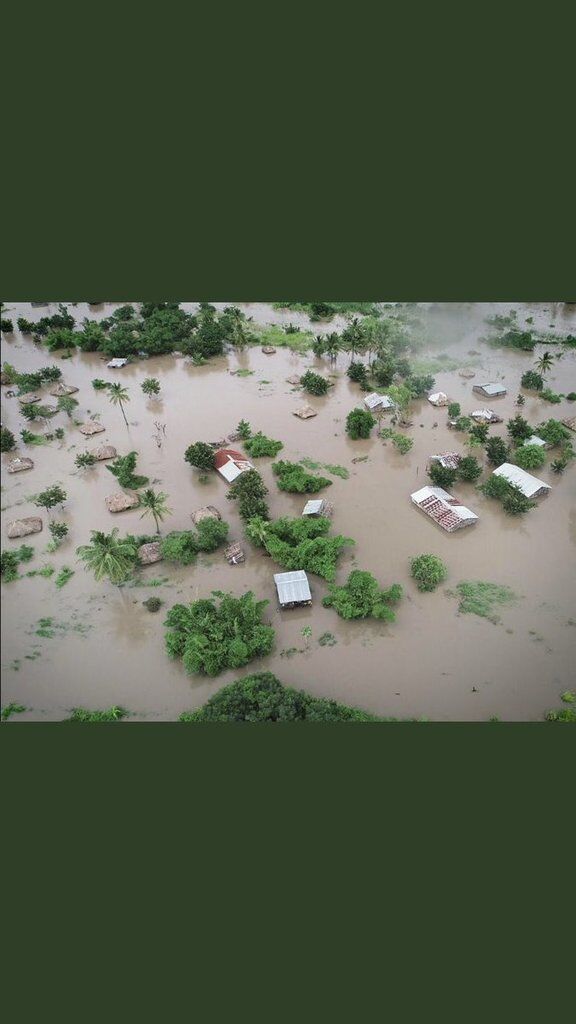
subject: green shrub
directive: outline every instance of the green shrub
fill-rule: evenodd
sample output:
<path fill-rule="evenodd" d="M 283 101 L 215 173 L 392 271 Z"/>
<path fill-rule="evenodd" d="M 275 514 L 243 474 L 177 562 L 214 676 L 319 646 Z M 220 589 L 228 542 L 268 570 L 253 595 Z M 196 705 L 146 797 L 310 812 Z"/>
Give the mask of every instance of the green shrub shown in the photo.
<path fill-rule="evenodd" d="M 536 445 L 523 445 L 516 450 L 514 458 L 517 465 L 526 470 L 537 469 L 543 466 L 546 460 L 545 450 L 540 446 Z"/>
<path fill-rule="evenodd" d="M 480 476 L 482 472 L 482 467 L 476 458 L 472 456 L 467 456 L 461 459 L 456 472 L 459 479 L 466 482 L 475 482 Z"/>
<path fill-rule="evenodd" d="M 0 330 L 4 333 L 13 333 L 14 328 L 12 320 L 7 318 L 0 318 Z"/>
<path fill-rule="evenodd" d="M 540 397 L 545 400 L 553 404 L 559 404 L 563 396 L 560 394 L 554 393 L 550 388 L 544 388 L 540 393 Z"/>
<path fill-rule="evenodd" d="M 162 600 L 157 597 L 153 596 L 142 602 L 144 607 L 151 613 L 157 612 L 163 604 Z"/>
<path fill-rule="evenodd" d="M 256 657 L 261 657 L 270 653 L 274 643 L 275 634 L 272 627 L 262 622 L 262 615 L 268 601 L 256 601 L 252 592 L 247 592 L 241 598 L 215 591 L 212 598 L 195 601 L 187 606 L 178 603 L 168 613 L 165 624 L 169 628 L 165 639 L 167 652 L 171 658 L 181 658 L 187 672 L 214 676 L 227 669 L 241 668 Z M 218 605 L 213 598 L 219 598 Z"/>
<path fill-rule="evenodd" d="M 556 447 L 563 444 L 570 439 L 570 431 L 559 421 L 554 419 L 550 419 L 538 427 L 535 432 L 541 438 L 551 447 Z"/>
<path fill-rule="evenodd" d="M 189 565 L 195 561 L 199 549 L 198 544 L 197 535 L 193 530 L 187 531 L 172 531 L 165 536 L 161 541 L 161 552 L 163 557 L 166 561 L 184 565 Z"/>
<path fill-rule="evenodd" d="M 349 413 L 346 420 L 346 430 L 349 436 L 352 440 L 361 439 L 365 439 L 369 437 L 372 429 L 376 422 L 374 416 L 368 411 L 360 408 L 356 408 Z"/>
<path fill-rule="evenodd" d="M 448 490 L 455 482 L 457 474 L 456 470 L 448 467 L 443 466 L 437 462 L 431 462 L 428 469 L 428 474 L 434 485 Z"/>
<path fill-rule="evenodd" d="M 503 439 L 499 437 L 492 437 L 487 440 L 486 447 L 486 452 L 489 463 L 497 467 L 508 461 L 510 456 L 510 452 L 508 447 Z"/>
<path fill-rule="evenodd" d="M 15 449 L 16 443 L 13 433 L 7 427 L 1 427 L 0 434 L 0 450 L 2 453 L 9 452 Z"/>
<path fill-rule="evenodd" d="M 115 706 L 105 710 L 89 710 L 82 708 L 73 708 L 71 715 L 66 721 L 74 723 L 89 723 L 118 721 L 128 716 L 129 712 L 125 708 Z"/>
<path fill-rule="evenodd" d="M 61 589 L 70 580 L 75 573 L 71 568 L 64 566 L 57 576 L 55 582 L 56 588 Z"/>
<path fill-rule="evenodd" d="M 521 386 L 526 389 L 531 390 L 542 391 L 544 384 L 544 379 L 541 374 L 533 370 L 528 370 L 523 375 L 521 379 Z"/>
<path fill-rule="evenodd" d="M 237 427 L 237 432 L 241 440 L 246 440 L 250 437 L 252 432 L 250 424 L 245 420 L 241 419 Z"/>
<path fill-rule="evenodd" d="M 245 448 L 249 456 L 254 458 L 263 457 L 275 457 L 283 447 L 283 443 L 269 438 L 263 435 L 260 431 L 249 438 L 245 439 Z"/>
<path fill-rule="evenodd" d="M 273 474 L 278 478 L 277 483 L 280 490 L 292 493 L 315 493 L 333 483 L 327 478 L 308 473 L 300 464 L 280 460 L 272 465 Z"/>
<path fill-rule="evenodd" d="M 411 575 L 415 580 L 420 591 L 425 592 L 429 592 L 435 590 L 439 584 L 445 580 L 447 576 L 447 569 L 441 559 L 431 554 L 423 554 L 412 559 L 410 568 L 411 570 Z"/>
<path fill-rule="evenodd" d="M 326 394 L 330 385 L 329 381 L 312 371 L 308 371 L 300 378 L 300 382 L 305 391 L 309 392 L 311 394 L 319 396 Z"/>
<path fill-rule="evenodd" d="M 471 613 L 485 618 L 494 623 L 499 622 L 499 617 L 495 611 L 495 607 L 511 603 L 516 600 L 516 595 L 509 587 L 482 581 L 466 581 L 458 584 L 456 590 L 460 599 L 458 610 L 463 613 Z"/>
<path fill-rule="evenodd" d="M 248 536 L 256 545 L 264 548 L 274 561 L 289 572 L 300 569 L 314 573 L 333 583 L 335 577 L 338 558 L 345 546 L 355 542 L 351 539 L 339 535 L 329 538 L 330 522 L 326 517 L 289 519 L 285 517 L 270 523 L 259 517 L 255 517 L 247 523 L 246 532 Z"/>
<path fill-rule="evenodd" d="M 112 473 L 118 480 L 120 486 L 127 489 L 136 490 L 145 486 L 149 482 L 149 478 L 134 473 L 138 456 L 137 452 L 134 451 L 125 456 L 118 456 L 111 464 L 106 465 L 106 469 Z"/>
<path fill-rule="evenodd" d="M 470 417 L 465 416 L 461 416 L 457 418 L 455 425 L 455 429 L 461 432 L 465 432 L 469 431 L 473 424 L 473 422 Z"/>
<path fill-rule="evenodd" d="M 184 458 L 188 463 L 194 467 L 205 471 L 214 469 L 215 463 L 215 453 L 211 446 L 203 442 L 197 442 L 187 447 Z"/>
<path fill-rule="evenodd" d="M 347 370 L 347 374 L 350 380 L 359 384 L 363 387 L 367 387 L 368 383 L 367 370 L 365 365 L 360 362 L 351 362 Z M 391 380 L 386 382 L 391 384 Z"/>
<path fill-rule="evenodd" d="M 387 590 L 381 590 L 377 580 L 367 571 L 353 570 L 344 586 L 330 586 L 328 595 L 323 599 L 323 607 L 333 607 L 341 618 L 348 619 L 365 618 L 370 617 L 384 620 L 391 622 L 395 620 L 395 616 L 391 606 L 397 603 L 401 599 L 402 589 L 398 584 L 394 584 Z"/>
<path fill-rule="evenodd" d="M 228 500 L 237 500 L 240 517 L 246 521 L 254 517 L 260 517 L 267 520 L 269 516 L 268 506 L 265 497 L 269 492 L 257 470 L 249 470 L 240 474 L 230 487 L 227 496 Z"/>
<path fill-rule="evenodd" d="M 510 515 L 519 515 L 524 514 L 531 509 L 535 507 L 535 503 L 526 498 L 518 486 L 509 482 L 504 477 L 493 474 L 484 483 L 479 486 L 479 490 L 488 497 L 497 499 L 501 501 L 504 509 Z"/>
<path fill-rule="evenodd" d="M 455 419 L 461 416 L 461 408 L 460 403 L 456 402 L 451 402 L 448 406 L 448 415 L 450 419 Z"/>
<path fill-rule="evenodd" d="M 215 518 L 207 518 L 200 521 L 197 526 L 197 540 L 198 550 L 204 552 L 213 552 L 224 543 L 228 540 L 229 524 Z"/>
<path fill-rule="evenodd" d="M 212 696 L 203 707 L 193 712 L 185 712 L 180 717 L 180 722 L 270 722 L 293 721 L 336 722 L 344 721 L 357 722 L 379 721 L 375 716 L 361 710 L 343 705 L 328 699 L 313 697 L 303 691 L 283 686 L 272 673 L 262 673 L 243 678 L 225 687 Z"/>
<path fill-rule="evenodd" d="M 97 460 L 96 460 L 95 456 L 88 452 L 84 452 L 78 454 L 75 458 L 75 466 L 80 469 L 89 468 L 95 465 Z"/>
<path fill-rule="evenodd" d="M 576 723 L 576 710 L 569 708 L 564 708 L 562 709 L 549 711 L 546 716 L 546 720 L 549 721 L 571 723 Z"/>

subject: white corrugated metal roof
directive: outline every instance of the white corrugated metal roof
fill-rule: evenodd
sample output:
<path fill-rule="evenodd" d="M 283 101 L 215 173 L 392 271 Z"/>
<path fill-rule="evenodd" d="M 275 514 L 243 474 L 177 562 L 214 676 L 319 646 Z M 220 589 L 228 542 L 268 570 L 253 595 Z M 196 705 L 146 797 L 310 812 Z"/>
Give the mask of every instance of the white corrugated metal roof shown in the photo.
<path fill-rule="evenodd" d="M 115 358 L 107 363 L 107 368 L 120 368 L 128 363 L 128 359 L 124 358 Z"/>
<path fill-rule="evenodd" d="M 507 394 L 507 389 L 501 385 L 496 383 L 486 383 L 473 386 L 473 390 L 476 391 L 480 390 L 488 396 L 493 397 Z"/>
<path fill-rule="evenodd" d="M 276 586 L 279 600 L 281 605 L 293 603 L 298 603 L 312 600 L 307 574 L 302 570 L 283 573 L 274 574 L 274 579 Z"/>
<path fill-rule="evenodd" d="M 379 405 L 384 409 L 389 409 L 394 408 L 394 402 L 386 395 L 381 395 L 375 392 L 368 395 L 364 398 L 364 404 L 370 409 L 376 409 Z"/>
<path fill-rule="evenodd" d="M 494 415 L 495 415 L 492 410 L 486 408 L 482 409 L 476 410 L 471 413 L 472 418 L 484 419 L 488 421 L 491 421 Z"/>
<path fill-rule="evenodd" d="M 426 486 L 411 494 L 411 499 L 416 505 L 421 506 L 425 503 L 423 510 L 429 514 L 431 518 L 438 520 L 438 516 L 429 509 L 430 499 L 437 499 L 446 510 L 452 513 L 456 518 L 462 522 L 472 522 L 478 520 L 478 516 L 465 506 L 459 503 L 457 499 L 440 487 L 430 486 Z"/>
<path fill-rule="evenodd" d="M 550 485 L 528 473 L 518 466 L 509 463 L 505 463 L 493 471 L 495 475 L 503 477 L 511 483 L 517 485 L 525 496 L 529 498 L 533 496 L 543 489 L 547 490 L 551 490 Z"/>
<path fill-rule="evenodd" d="M 322 510 L 325 504 L 323 499 L 318 500 L 310 500 L 306 503 L 302 512 L 302 515 L 312 515 L 319 514 Z"/>
<path fill-rule="evenodd" d="M 448 398 L 446 394 L 442 392 L 438 392 L 432 394 L 428 396 L 428 401 L 437 406 L 447 404 Z"/>
<path fill-rule="evenodd" d="M 524 446 L 528 445 L 533 446 L 546 447 L 546 442 L 541 438 L 536 435 L 533 435 L 522 443 Z"/>

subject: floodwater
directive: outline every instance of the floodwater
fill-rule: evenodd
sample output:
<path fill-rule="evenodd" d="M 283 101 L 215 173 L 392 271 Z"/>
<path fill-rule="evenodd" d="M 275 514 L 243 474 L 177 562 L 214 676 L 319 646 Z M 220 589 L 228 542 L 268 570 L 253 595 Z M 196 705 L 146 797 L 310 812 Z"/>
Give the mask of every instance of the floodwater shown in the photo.
<path fill-rule="evenodd" d="M 25 578 L 2 586 L 2 705 L 14 700 L 31 709 L 13 720 L 59 720 L 75 705 L 96 709 L 120 704 L 134 712 L 134 720 L 174 720 L 183 710 L 195 708 L 238 675 L 270 669 L 288 684 L 387 716 L 455 720 L 541 720 L 547 709 L 560 706 L 559 693 L 573 685 L 576 638 L 576 464 L 558 478 L 546 467 L 536 474 L 552 484 L 552 494 L 521 520 L 505 517 L 498 503 L 484 498 L 469 484 L 455 484 L 455 492 L 481 516 L 477 526 L 447 535 L 410 504 L 409 493 L 426 482 L 425 464 L 430 453 L 461 449 L 463 436 L 446 430 L 446 409 L 434 409 L 426 400 L 413 404 L 412 451 L 403 457 L 376 437 L 352 443 L 344 432 L 345 416 L 363 397 L 345 375 L 348 358 L 342 355 L 334 371 L 320 360 L 281 349 L 271 357 L 254 348 L 194 367 L 181 357 L 159 357 L 109 372 L 99 354 L 77 354 L 61 363 L 64 381 L 79 387 L 78 420 L 98 412 L 107 432 L 87 440 L 62 412 L 50 424 L 66 428 L 65 440 L 42 447 L 19 447 L 36 464 L 31 472 L 3 476 L 2 545 L 20 545 L 4 538 L 8 520 L 37 513 L 29 496 L 59 481 L 69 495 L 62 517 L 70 527 L 69 537 L 55 554 L 45 554 L 48 530 L 26 539 L 37 553 L 23 571 L 49 565 L 74 568 L 73 579 L 59 591 L 51 578 Z M 273 582 L 274 563 L 246 542 L 246 564 L 230 568 L 219 551 L 184 569 L 161 563 L 144 568 L 141 579 L 169 578 L 165 585 L 117 588 L 96 581 L 76 560 L 75 547 L 88 541 L 91 529 L 152 533 L 154 527 L 135 510 L 113 516 L 105 509 L 104 496 L 119 489 L 102 462 L 83 474 L 74 469 L 75 454 L 103 442 L 139 454 L 137 470 L 168 495 L 171 512 L 162 531 L 190 528 L 190 513 L 201 505 L 215 504 L 229 523 L 231 540 L 244 537 L 235 504 L 226 500 L 227 485 L 215 473 L 205 485 L 182 459 L 187 445 L 196 440 L 215 440 L 234 429 L 241 418 L 284 444 L 283 459 L 307 457 L 348 468 L 349 480 L 337 478 L 323 494 L 334 504 L 333 530 L 357 540 L 341 557 L 338 583 L 355 567 L 371 570 L 384 587 L 399 581 L 405 590 L 395 623 L 345 622 L 321 603 L 327 584 L 312 575 L 313 608 L 279 612 Z M 273 655 L 213 679 L 189 676 L 163 652 L 164 611 L 173 604 L 208 595 L 215 588 L 240 594 L 248 589 L 269 600 L 268 617 L 277 632 Z M 422 304 L 432 354 L 445 353 L 477 371 L 475 380 L 463 380 L 456 371 L 436 373 L 436 385 L 467 411 L 486 403 L 470 390 L 481 379 L 502 380 L 508 396 L 491 404 L 506 419 L 514 414 L 521 373 L 534 362 L 530 354 L 490 348 L 479 340 L 487 313 L 518 308 L 520 322 L 531 316 L 537 328 L 576 333 L 576 314 L 566 304 Z M 457 600 L 447 592 L 461 580 L 485 580 L 512 587 L 519 601 L 503 609 L 500 624 L 457 612 Z M 420 594 L 408 575 L 411 556 L 427 552 L 439 555 L 450 569 L 447 584 L 432 594 Z M 17 333 L 2 340 L 2 358 L 23 371 L 60 361 Z M 285 380 L 309 367 L 339 376 L 326 398 L 304 397 Z M 283 494 L 276 488 L 269 459 L 255 460 L 268 486 L 272 517 L 300 514 L 306 497 Z M 128 429 L 119 410 L 90 385 L 95 376 L 120 380 L 129 389 Z M 576 352 L 568 349 L 547 378 L 550 387 L 563 393 L 576 390 Z M 522 412 L 531 423 L 575 414 L 569 402 L 552 405 L 528 396 Z M 308 324 L 307 316 L 254 303 L 242 306 L 255 321 Z M 7 302 L 6 317 L 36 319 L 57 308 Z M 18 435 L 25 422 L 2 388 L 2 423 Z M 116 304 L 72 307 L 77 318 L 108 316 Z M 161 380 L 160 400 L 143 397 L 139 383 L 151 374 Z M 317 418 L 300 422 L 291 412 L 306 400 L 318 410 Z M 54 619 L 56 636 L 37 637 L 38 621 L 45 616 Z M 160 613 L 150 614 L 141 603 L 152 594 L 166 602 Z M 153 440 L 155 420 L 167 426 L 162 449 Z M 338 639 L 333 647 L 320 647 L 317 639 L 328 630 Z M 308 646 L 300 631 L 308 624 L 313 630 Z M 230 370 L 249 368 L 253 375 L 238 378 Z M 281 651 L 296 647 L 303 652 L 283 657 Z M 504 424 L 491 428 L 492 434 L 506 434 Z M 340 329 L 343 323 L 334 322 L 323 329 Z"/>

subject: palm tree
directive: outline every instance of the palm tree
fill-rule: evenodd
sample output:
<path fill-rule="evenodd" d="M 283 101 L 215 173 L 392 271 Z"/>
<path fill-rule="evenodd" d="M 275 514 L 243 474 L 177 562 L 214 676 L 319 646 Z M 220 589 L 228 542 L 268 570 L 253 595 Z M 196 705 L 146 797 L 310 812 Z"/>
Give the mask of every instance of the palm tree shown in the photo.
<path fill-rule="evenodd" d="M 536 363 L 537 368 L 541 373 L 543 375 L 548 372 L 551 368 L 553 364 L 553 357 L 551 353 L 546 350 L 539 358 Z"/>
<path fill-rule="evenodd" d="M 110 534 L 106 534 L 100 531 L 91 531 L 91 543 L 77 548 L 77 555 L 85 564 L 85 568 L 93 571 L 96 582 L 108 577 L 111 583 L 118 585 L 124 582 L 130 575 L 137 557 L 137 548 L 130 540 L 117 540 L 118 528 L 114 528 Z"/>
<path fill-rule="evenodd" d="M 168 495 L 162 492 L 155 492 L 152 488 L 148 488 L 142 494 L 140 503 L 143 510 L 141 518 L 149 514 L 153 516 L 156 526 L 156 533 L 160 533 L 159 523 L 172 511 L 167 507 L 166 502 Z"/>
<path fill-rule="evenodd" d="M 110 400 L 113 405 L 119 405 L 127 427 L 128 427 L 128 423 L 124 409 L 124 403 L 129 401 L 130 399 L 127 389 L 119 383 L 112 383 L 108 389 L 108 395 Z"/>
<path fill-rule="evenodd" d="M 265 547 L 268 536 L 269 523 L 260 517 L 253 517 L 246 526 L 246 533 L 249 538 L 261 546 Z"/>

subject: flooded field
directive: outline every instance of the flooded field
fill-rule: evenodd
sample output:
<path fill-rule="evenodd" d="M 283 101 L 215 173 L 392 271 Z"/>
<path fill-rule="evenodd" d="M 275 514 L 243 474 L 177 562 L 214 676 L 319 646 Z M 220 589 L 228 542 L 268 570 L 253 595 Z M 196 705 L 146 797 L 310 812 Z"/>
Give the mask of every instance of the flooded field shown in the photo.
<path fill-rule="evenodd" d="M 63 411 L 50 424 L 65 428 L 65 439 L 42 447 L 17 446 L 36 463 L 30 472 L 2 476 L 2 546 L 17 546 L 23 542 L 6 540 L 7 521 L 37 513 L 29 497 L 57 482 L 69 493 L 62 519 L 69 525 L 69 537 L 55 554 L 45 554 L 49 536 L 45 511 L 43 532 L 26 538 L 37 554 L 23 570 L 69 566 L 76 575 L 59 591 L 51 578 L 24 578 L 2 586 L 2 705 L 15 701 L 30 709 L 19 720 L 59 720 L 73 707 L 102 708 L 120 704 L 135 714 L 132 720 L 173 720 L 184 710 L 196 708 L 236 676 L 270 669 L 285 683 L 386 716 L 455 720 L 541 720 L 547 709 L 559 706 L 559 693 L 574 685 L 576 644 L 576 462 L 558 477 L 546 466 L 535 473 L 553 486 L 550 495 L 522 519 L 506 517 L 498 503 L 483 497 L 472 484 L 456 483 L 453 491 L 481 517 L 476 527 L 447 535 L 411 504 L 409 494 L 426 483 L 427 456 L 446 450 L 462 450 L 464 435 L 446 429 L 447 413 L 423 400 L 413 403 L 412 450 L 403 456 L 376 436 L 353 442 L 345 435 L 345 415 L 362 401 L 362 392 L 345 376 L 349 357 L 340 355 L 334 369 L 324 360 L 283 349 L 268 357 L 256 346 L 197 367 L 178 356 L 151 358 L 109 372 L 101 355 L 77 353 L 62 361 L 17 332 L 2 339 L 2 359 L 27 372 L 56 362 L 66 383 L 79 387 L 77 419 L 98 413 L 107 431 L 87 441 Z M 74 468 L 75 455 L 104 441 L 124 453 L 138 451 L 138 471 L 169 496 L 170 513 L 162 532 L 191 528 L 190 512 L 213 503 L 229 523 L 231 540 L 244 539 L 235 503 L 226 500 L 227 484 L 214 473 L 204 485 L 183 459 L 185 448 L 196 440 L 213 441 L 234 430 L 240 419 L 285 444 L 281 457 L 295 462 L 303 457 L 348 468 L 349 479 L 335 478 L 323 495 L 334 504 L 333 530 L 357 541 L 341 558 L 337 580 L 342 583 L 353 567 L 370 570 L 385 588 L 398 581 L 405 590 L 393 624 L 344 621 L 320 603 L 328 586 L 312 575 L 313 608 L 280 612 L 277 605 L 271 560 L 246 542 L 246 563 L 229 567 L 220 550 L 183 569 L 162 562 L 142 569 L 141 580 L 166 579 L 162 586 L 115 586 L 97 582 L 76 560 L 75 547 L 88 542 L 91 529 L 139 534 L 154 531 L 137 509 L 113 516 L 106 510 L 103 497 L 120 489 L 103 462 L 83 473 Z M 436 387 L 461 404 L 463 414 L 489 403 L 506 420 L 515 414 L 521 374 L 535 363 L 533 355 L 481 343 L 487 314 L 517 309 L 519 324 L 532 317 L 535 329 L 576 333 L 576 313 L 564 304 L 499 304 L 422 306 L 430 343 L 418 360 L 449 355 L 456 368 L 435 373 Z M 212 679 L 187 676 L 180 662 L 170 662 L 164 650 L 164 613 L 172 604 L 207 596 L 216 588 L 238 594 L 248 589 L 269 600 L 268 617 L 277 632 L 273 655 Z M 458 600 L 448 592 L 462 580 L 484 580 L 511 587 L 519 600 L 502 610 L 500 624 L 458 613 Z M 449 578 L 434 594 L 420 594 L 409 575 L 409 559 L 420 553 L 436 553 L 448 566 Z M 271 516 L 299 515 L 307 498 L 278 491 L 268 458 L 254 460 L 268 487 Z M 304 397 L 285 380 L 310 368 L 338 375 L 326 398 Z M 307 315 L 256 303 L 238 305 L 257 322 L 310 326 Z M 522 413 L 532 424 L 576 414 L 574 403 L 551 404 L 527 394 Z M 547 386 L 562 393 L 576 391 L 576 350 L 567 350 L 547 376 Z M 129 389 L 128 428 L 105 394 L 91 388 L 94 377 L 120 381 Z M 2 389 L 2 423 L 18 437 L 25 424 L 16 399 Z M 36 320 L 57 308 L 7 302 L 4 316 Z M 503 382 L 509 394 L 488 403 L 471 391 L 482 379 Z M 77 319 L 109 316 L 117 304 L 79 305 L 70 308 Z M 139 384 L 150 375 L 160 379 L 160 398 L 145 398 Z M 291 414 L 306 400 L 319 412 L 315 419 L 300 421 Z M 37 636 L 38 622 L 48 616 L 54 620 L 54 636 Z M 160 613 L 150 614 L 141 602 L 156 595 L 165 603 Z M 343 329 L 344 319 L 312 326 L 313 333 Z M 155 421 L 167 425 L 161 449 L 153 439 Z M 337 638 L 334 647 L 320 647 L 317 639 L 328 630 Z M 465 365 L 477 371 L 475 380 L 462 379 L 456 370 Z M 491 435 L 506 436 L 505 422 L 491 428 Z M 305 625 L 313 630 L 307 647 L 300 633 Z M 289 657 L 280 653 L 291 648 L 305 649 Z M 237 368 L 252 371 L 247 377 L 232 374 Z"/>

